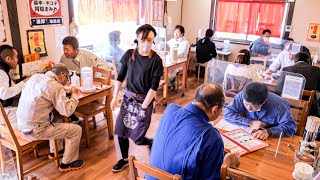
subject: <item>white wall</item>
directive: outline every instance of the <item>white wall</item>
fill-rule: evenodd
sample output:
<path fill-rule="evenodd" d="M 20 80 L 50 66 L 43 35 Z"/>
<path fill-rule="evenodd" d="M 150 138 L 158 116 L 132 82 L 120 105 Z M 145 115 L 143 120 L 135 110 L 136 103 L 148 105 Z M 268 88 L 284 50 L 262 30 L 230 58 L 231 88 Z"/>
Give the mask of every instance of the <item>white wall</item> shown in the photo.
<path fill-rule="evenodd" d="M 186 32 L 185 34 L 188 39 L 190 43 L 196 43 L 196 38 L 198 34 L 198 30 L 201 29 L 205 32 L 205 30 L 209 28 L 210 17 L 211 5 L 211 0 L 196 0 L 198 1 L 190 0 L 183 0 L 182 15 L 182 24 L 185 28 Z"/>
<path fill-rule="evenodd" d="M 30 24 L 28 8 L 28 1 L 23 1 L 18 0 L 17 3 L 17 8 L 19 21 L 21 40 L 23 52 L 24 55 L 29 54 L 27 39 L 27 30 L 36 29 L 44 29 L 45 39 L 46 48 L 48 56 L 44 57 L 41 57 L 41 59 L 54 61 L 57 62 L 59 61 L 63 51 L 62 47 L 56 47 L 55 32 L 55 27 L 57 26 L 36 27 L 31 27 Z M 61 6 L 62 10 L 63 22 L 63 26 L 67 27 L 67 29 L 69 28 L 68 21 L 69 17 L 68 12 L 68 4 L 67 0 L 61 0 L 62 5 Z"/>
<path fill-rule="evenodd" d="M 6 33 L 6 41 L 4 42 L 0 42 L 0 45 L 5 44 L 12 45 L 12 42 L 10 28 L 8 14 L 6 0 L 1 0 L 1 4 L 3 13 L 4 24 Z"/>
<path fill-rule="evenodd" d="M 306 46 L 310 49 L 311 53 L 317 51 L 320 55 L 320 42 L 311 42 L 306 40 L 308 30 L 310 22 L 311 23 L 319 23 L 320 25 L 320 0 L 296 0 L 296 2 L 293 17 L 292 28 L 292 32 L 290 33 L 290 37 L 294 39 L 296 41 Z"/>
<path fill-rule="evenodd" d="M 173 38 L 173 34 L 174 28 L 176 25 L 180 25 L 181 23 L 181 11 L 182 1 L 184 0 L 177 0 L 175 1 L 168 1 L 167 4 L 168 17 L 171 16 L 172 20 L 172 28 L 171 32 L 167 27 L 167 38 L 168 40 L 172 38 Z"/>

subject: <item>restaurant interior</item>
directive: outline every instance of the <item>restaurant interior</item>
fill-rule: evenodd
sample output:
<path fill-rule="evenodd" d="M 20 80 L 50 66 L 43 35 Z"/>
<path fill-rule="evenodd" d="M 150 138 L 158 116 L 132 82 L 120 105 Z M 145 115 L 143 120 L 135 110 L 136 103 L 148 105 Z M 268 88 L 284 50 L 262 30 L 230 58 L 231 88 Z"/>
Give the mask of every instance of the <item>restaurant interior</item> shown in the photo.
<path fill-rule="evenodd" d="M 162 179 L 166 180 L 193 179 L 316 179 L 320 180 L 320 58 L 320 0 L 93 0 L 0 0 L 0 156 L 0 179 L 106 179 L 111 180 L 134 179 Z"/>

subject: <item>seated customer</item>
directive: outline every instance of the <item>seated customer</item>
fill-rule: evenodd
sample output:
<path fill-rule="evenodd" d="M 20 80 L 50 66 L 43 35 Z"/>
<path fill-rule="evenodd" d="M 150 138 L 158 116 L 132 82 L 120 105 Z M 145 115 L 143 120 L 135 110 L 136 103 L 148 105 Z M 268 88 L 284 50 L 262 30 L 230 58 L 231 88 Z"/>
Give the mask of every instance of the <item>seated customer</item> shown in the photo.
<path fill-rule="evenodd" d="M 294 54 L 291 53 L 291 49 L 292 43 L 295 41 L 291 38 L 288 38 L 284 39 L 285 43 L 283 44 L 284 48 L 283 49 L 278 55 L 274 61 L 272 63 L 269 68 L 269 72 L 272 72 L 277 70 L 281 70 L 285 67 L 289 66 L 294 65 Z"/>
<path fill-rule="evenodd" d="M 223 162 L 230 167 L 235 166 L 238 162 L 238 154 L 234 153 L 228 154 L 224 159 L 224 147 L 223 142 L 218 130 L 213 127 L 209 122 L 215 120 L 221 113 L 225 102 L 225 98 L 222 90 L 219 86 L 212 84 L 202 84 L 197 90 L 194 101 L 185 107 L 181 107 L 177 104 L 170 104 L 164 112 L 156 133 L 150 156 L 150 164 L 172 174 L 180 174 L 183 179 L 211 179 L 220 179 L 220 170 Z M 147 179 L 155 179 L 149 176 L 148 175 Z"/>
<path fill-rule="evenodd" d="M 16 113 L 18 104 L 19 96 L 22 90 L 23 85 L 24 85 L 27 80 L 21 81 L 20 83 L 16 84 L 11 80 L 10 73 L 9 74 L 10 69 L 15 69 L 17 66 L 18 60 L 17 56 L 18 54 L 16 50 L 11 46 L 7 45 L 1 45 L 0 48 L 0 78 L 1 76 L 0 85 L 0 101 L 4 107 L 6 113 L 10 122 L 12 127 L 15 129 L 17 128 L 16 121 L 17 123 L 16 117 Z M 0 124 L 5 124 L 3 117 L 0 114 Z"/>
<path fill-rule="evenodd" d="M 240 76 L 249 79 L 254 82 L 262 82 L 262 78 L 260 78 L 256 69 L 256 68 L 250 65 L 250 53 L 247 49 L 243 49 L 241 50 L 240 50 L 236 59 L 236 60 L 233 62 L 237 64 L 229 64 L 226 69 L 224 75 L 223 87 L 226 91 L 227 87 L 227 78 L 228 74 L 234 76 Z"/>
<path fill-rule="evenodd" d="M 109 65 L 101 58 L 89 51 L 84 49 L 79 49 L 79 43 L 76 37 L 72 36 L 68 36 L 64 38 L 62 42 L 63 46 L 64 55 L 61 56 L 60 63 L 62 63 L 66 65 L 70 70 L 76 71 L 77 74 L 80 74 L 80 71 L 82 67 L 94 67 L 92 66 L 99 67 L 105 69 L 110 69 Z"/>
<path fill-rule="evenodd" d="M 50 140 L 50 151 L 53 153 L 52 139 L 65 139 L 65 149 L 59 171 L 66 172 L 79 169 L 83 167 L 85 163 L 83 160 L 78 160 L 79 147 L 82 131 L 81 127 L 79 125 L 67 123 L 61 123 L 53 122 L 50 118 L 50 114 L 54 109 L 64 116 L 70 116 L 75 110 L 79 102 L 77 98 L 77 89 L 73 87 L 71 90 L 71 98 L 66 97 L 66 93 L 63 87 L 69 80 L 69 69 L 63 64 L 56 64 L 52 69 L 44 74 L 35 74 L 27 81 L 23 87 L 17 111 L 17 118 L 18 128 L 25 136 L 27 138 L 31 140 Z"/>
<path fill-rule="evenodd" d="M 213 30 L 211 29 L 207 29 L 206 32 L 206 34 L 204 38 L 199 40 L 197 43 L 196 49 L 196 53 L 197 63 L 201 63 L 201 64 L 205 63 L 209 61 L 213 58 L 216 58 L 217 54 L 216 50 L 215 43 L 211 41 L 211 39 L 213 35 Z M 200 72 L 204 72 L 205 69 L 206 68 L 201 66 L 200 68 Z M 204 73 L 200 73 L 200 77 L 204 77 Z M 196 68 L 196 71 L 198 71 L 198 68 Z M 195 73 L 198 74 L 198 72 Z"/>
<path fill-rule="evenodd" d="M 197 62 L 200 63 L 205 63 L 209 61 L 217 56 L 216 48 L 214 42 L 211 41 L 212 35 L 213 37 L 213 30 L 211 29 L 207 29 L 206 32 L 206 34 L 204 38 L 199 40 L 197 43 L 196 50 L 196 54 Z"/>
<path fill-rule="evenodd" d="M 262 36 L 253 42 L 251 43 L 249 48 L 250 50 L 251 56 L 267 56 L 271 55 L 271 42 L 270 44 L 269 40 L 271 36 L 271 31 L 268 29 L 266 29 L 262 31 Z"/>
<path fill-rule="evenodd" d="M 190 44 L 186 37 L 183 35 L 185 35 L 185 31 L 184 27 L 180 25 L 176 25 L 175 29 L 174 30 L 174 38 L 170 39 L 167 43 L 169 47 L 177 50 L 178 58 L 179 59 L 187 59 L 189 51 Z M 176 68 L 176 69 L 169 72 L 168 76 L 170 85 L 175 82 L 175 78 L 177 73 L 182 69 L 180 68 Z M 174 87 L 173 85 L 172 88 Z"/>
<path fill-rule="evenodd" d="M 296 64 L 292 66 L 286 67 L 283 70 L 278 81 L 277 82 L 276 88 L 280 94 L 283 87 L 285 76 L 291 72 L 296 73 L 298 73 L 304 76 L 306 80 L 305 89 L 307 90 L 311 90 L 320 91 L 320 69 L 319 67 L 310 65 L 310 59 L 309 55 L 305 52 L 301 52 L 297 54 L 296 53 L 295 58 Z M 319 107 L 319 103 L 317 98 L 315 95 L 314 102 L 312 102 L 312 103 L 309 115 L 316 116 L 320 117 Z"/>
<path fill-rule="evenodd" d="M 246 85 L 242 92 L 236 95 L 233 101 L 225 108 L 224 115 L 224 120 L 221 120 L 216 126 L 225 129 L 227 127 L 232 129 L 241 128 L 247 129 L 247 131 L 252 131 L 255 137 L 263 140 L 269 137 L 278 137 L 282 131 L 284 136 L 293 136 L 296 131 L 297 126 L 295 120 L 294 120 L 290 111 L 290 106 L 288 102 L 277 95 L 269 92 L 267 87 L 265 84 L 253 82 L 247 85 Z"/>

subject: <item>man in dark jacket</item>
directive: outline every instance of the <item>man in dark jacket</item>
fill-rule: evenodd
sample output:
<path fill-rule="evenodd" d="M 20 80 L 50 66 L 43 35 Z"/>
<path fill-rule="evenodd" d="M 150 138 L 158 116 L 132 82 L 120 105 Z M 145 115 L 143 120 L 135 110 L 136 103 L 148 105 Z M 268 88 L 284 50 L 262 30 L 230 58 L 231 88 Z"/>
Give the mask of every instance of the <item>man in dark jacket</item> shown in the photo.
<path fill-rule="evenodd" d="M 211 29 L 207 29 L 206 32 L 206 36 L 202 39 L 200 39 L 197 43 L 196 50 L 196 54 L 197 62 L 202 64 L 207 62 L 216 57 L 217 55 L 215 44 L 211 41 L 211 39 L 213 35 L 213 30 Z M 202 78 L 204 75 L 204 67 L 201 67 L 200 72 L 203 72 L 199 74 Z M 196 69 L 196 74 L 198 74 L 198 66 Z"/>
<path fill-rule="evenodd" d="M 207 29 L 206 32 L 206 36 L 202 39 L 201 39 L 197 42 L 196 53 L 197 62 L 200 63 L 205 63 L 211 60 L 211 59 L 216 57 L 217 55 L 215 44 L 211 41 L 211 39 L 213 35 L 213 30 L 211 29 Z"/>
<path fill-rule="evenodd" d="M 290 72 L 297 73 L 298 73 L 304 76 L 306 80 L 305 89 L 308 90 L 315 90 L 319 92 L 320 90 L 320 69 L 319 67 L 310 65 L 310 56 L 305 52 L 301 52 L 295 55 L 295 57 L 296 65 L 290 66 L 283 68 L 283 72 L 280 77 L 277 83 L 276 89 L 281 90 L 284 82 L 285 76 L 286 74 L 290 74 Z M 319 108 L 319 103 L 317 98 L 315 95 L 315 99 L 312 103 L 311 108 L 309 114 L 310 115 L 316 116 L 320 117 Z"/>

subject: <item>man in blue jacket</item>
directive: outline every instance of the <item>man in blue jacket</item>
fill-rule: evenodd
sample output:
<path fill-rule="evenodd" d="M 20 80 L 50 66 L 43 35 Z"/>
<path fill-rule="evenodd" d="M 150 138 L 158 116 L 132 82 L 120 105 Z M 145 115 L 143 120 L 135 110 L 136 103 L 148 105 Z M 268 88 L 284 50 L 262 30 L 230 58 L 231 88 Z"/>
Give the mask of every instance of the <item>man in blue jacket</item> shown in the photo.
<path fill-rule="evenodd" d="M 159 124 L 151 151 L 150 160 L 151 165 L 173 174 L 180 174 L 183 179 L 198 179 L 205 180 L 220 179 L 220 171 L 222 163 L 224 163 L 228 166 L 232 167 L 237 164 L 239 158 L 237 153 L 233 153 L 229 154 L 224 157 L 224 145 L 221 137 L 217 129 L 216 129 L 208 122 L 216 119 L 222 111 L 225 101 L 223 90 L 219 86 L 211 84 L 203 84 L 197 90 L 194 101 L 185 107 L 181 107 L 176 104 L 170 104 L 166 109 Z M 147 176 L 148 180 L 153 179 L 151 176 Z"/>
<path fill-rule="evenodd" d="M 278 95 L 268 92 L 268 89 L 266 85 L 261 83 L 254 82 L 247 85 L 243 90 L 243 91 L 236 95 L 233 101 L 225 108 L 224 115 L 224 120 L 228 122 L 239 126 L 244 128 L 249 127 L 253 130 L 253 135 L 258 138 L 263 140 L 269 137 L 275 137 L 280 136 L 281 132 L 282 132 L 284 136 L 293 136 L 296 131 L 297 126 L 295 121 L 292 116 L 289 103 Z"/>

